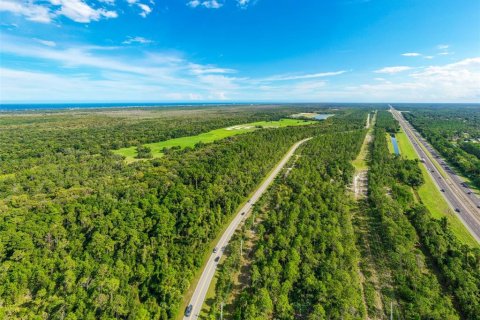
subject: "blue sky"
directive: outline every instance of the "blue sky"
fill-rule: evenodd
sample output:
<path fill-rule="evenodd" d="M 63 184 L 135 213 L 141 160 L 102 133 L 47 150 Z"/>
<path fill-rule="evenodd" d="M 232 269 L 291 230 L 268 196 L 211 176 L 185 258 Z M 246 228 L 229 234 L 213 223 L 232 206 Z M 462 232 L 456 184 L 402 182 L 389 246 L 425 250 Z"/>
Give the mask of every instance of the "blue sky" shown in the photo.
<path fill-rule="evenodd" d="M 480 0 L 337 0 L 111 0 L 0 0 L 0 102 L 105 101 L 144 102 L 259 101 L 357 101 L 480 102 Z"/>

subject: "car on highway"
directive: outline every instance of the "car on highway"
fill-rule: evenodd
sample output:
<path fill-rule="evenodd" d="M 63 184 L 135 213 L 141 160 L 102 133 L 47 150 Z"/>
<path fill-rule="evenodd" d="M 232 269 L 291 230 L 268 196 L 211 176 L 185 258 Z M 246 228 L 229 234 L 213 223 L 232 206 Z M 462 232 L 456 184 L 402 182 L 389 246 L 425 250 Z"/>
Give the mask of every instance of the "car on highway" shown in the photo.
<path fill-rule="evenodd" d="M 220 257 L 218 256 L 213 260 L 216 262 L 218 262 L 220 259 Z"/>
<path fill-rule="evenodd" d="M 185 316 L 188 317 L 190 316 L 193 308 L 193 305 L 191 304 L 189 305 L 188 305 L 185 311 Z"/>
<path fill-rule="evenodd" d="M 242 212 L 241 215 L 245 215 L 245 212 Z"/>
<path fill-rule="evenodd" d="M 441 192 L 445 192 L 445 188 L 444 190 L 442 187 Z"/>
<path fill-rule="evenodd" d="M 216 253 L 218 250 L 216 247 L 213 249 L 213 253 Z"/>
<path fill-rule="evenodd" d="M 459 213 L 460 211 L 460 209 L 459 208 L 455 208 L 455 211 Z"/>

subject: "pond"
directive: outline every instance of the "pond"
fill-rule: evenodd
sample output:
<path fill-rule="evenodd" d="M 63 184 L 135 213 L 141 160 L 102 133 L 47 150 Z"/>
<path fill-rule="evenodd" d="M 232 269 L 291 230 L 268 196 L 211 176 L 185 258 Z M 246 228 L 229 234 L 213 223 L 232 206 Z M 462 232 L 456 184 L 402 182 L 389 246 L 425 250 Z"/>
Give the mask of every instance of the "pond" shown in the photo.
<path fill-rule="evenodd" d="M 396 137 L 392 136 L 389 137 L 391 137 L 391 141 L 394 149 L 395 154 L 399 155 L 400 153 L 399 146 L 398 148 L 398 143 Z"/>
<path fill-rule="evenodd" d="M 332 116 L 335 116 L 332 114 L 318 114 L 313 117 L 313 118 L 317 120 L 324 120 Z"/>

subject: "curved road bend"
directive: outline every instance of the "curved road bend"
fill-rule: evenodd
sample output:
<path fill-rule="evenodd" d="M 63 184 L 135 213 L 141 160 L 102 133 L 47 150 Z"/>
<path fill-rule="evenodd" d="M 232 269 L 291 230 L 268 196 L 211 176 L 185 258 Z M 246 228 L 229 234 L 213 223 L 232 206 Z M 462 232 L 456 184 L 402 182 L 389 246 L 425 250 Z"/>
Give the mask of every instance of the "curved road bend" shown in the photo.
<path fill-rule="evenodd" d="M 431 153 L 434 153 L 436 157 L 440 157 L 421 136 L 404 118 L 402 114 L 390 105 L 390 110 L 394 116 L 399 122 L 419 157 L 422 161 L 433 180 L 442 194 L 453 210 L 459 210 L 455 213 L 460 217 L 460 219 L 475 239 L 480 243 L 480 206 L 480 201 L 473 192 L 468 195 L 469 189 L 462 187 L 457 177 L 452 172 L 439 171 L 438 167 L 442 167 L 443 160 L 440 164 Z"/>
<path fill-rule="evenodd" d="M 267 178 L 258 188 L 250 199 L 237 213 L 237 214 L 228 227 L 215 247 L 219 250 L 210 256 L 205 266 L 202 274 L 189 303 L 192 307 L 191 315 L 189 317 L 184 316 L 184 320 L 196 319 L 199 317 L 205 298 L 207 292 L 216 270 L 216 267 L 223 254 L 223 248 L 227 245 L 235 231 L 241 223 L 244 218 L 248 217 L 251 209 L 256 202 L 266 190 L 300 145 L 313 138 L 307 138 L 294 144 L 287 153 L 277 165 Z"/>

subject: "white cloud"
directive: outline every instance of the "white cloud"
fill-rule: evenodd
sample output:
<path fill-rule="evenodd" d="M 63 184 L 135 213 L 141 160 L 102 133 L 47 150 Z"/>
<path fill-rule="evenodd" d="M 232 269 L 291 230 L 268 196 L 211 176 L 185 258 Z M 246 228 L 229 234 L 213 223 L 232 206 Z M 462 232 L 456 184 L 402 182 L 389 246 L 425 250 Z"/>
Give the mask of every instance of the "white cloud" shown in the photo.
<path fill-rule="evenodd" d="M 134 58 L 130 55 L 122 55 L 121 47 L 113 51 L 108 48 L 104 50 L 100 47 L 76 45 L 69 48 L 46 47 L 28 39 L 2 34 L 1 39 L 0 54 L 7 53 L 40 61 L 44 64 L 64 69 L 57 74 L 37 71 L 35 77 L 29 78 L 26 70 L 11 70 L 10 75 L 15 71 L 15 80 L 0 73 L 0 81 L 3 85 L 0 89 L 0 96 L 5 100 L 19 100 L 31 98 L 37 100 L 54 97 L 58 100 L 60 96 L 45 94 L 53 91 L 48 89 L 48 81 L 42 82 L 36 81 L 42 79 L 42 74 L 48 75 L 50 82 L 60 85 L 64 79 L 70 86 L 66 84 L 63 91 L 68 100 L 75 99 L 82 91 L 85 95 L 81 100 L 88 96 L 92 99 L 101 99 L 107 97 L 111 99 L 143 100 L 148 99 L 169 99 L 181 93 L 181 99 L 190 99 L 190 94 L 201 95 L 206 99 L 226 99 L 234 95 L 235 91 L 239 90 L 243 80 L 227 76 L 235 70 L 208 65 L 196 64 L 182 58 L 179 54 L 151 52 L 141 53 Z M 144 42 L 149 40 L 138 37 L 133 39 L 138 42 Z M 71 98 L 66 94 L 71 89 Z M 98 84 L 98 91 L 93 89 Z M 24 86 L 21 85 L 22 81 L 26 81 Z M 21 69 L 29 67 L 25 64 Z"/>
<path fill-rule="evenodd" d="M 9 0 L 0 0 L 0 11 L 10 12 L 14 14 L 24 16 L 28 20 L 36 22 L 45 23 L 50 23 L 53 16 L 49 9 L 43 6 L 34 4 L 32 1 L 26 1 L 22 2 Z"/>
<path fill-rule="evenodd" d="M 55 6 L 60 6 L 60 9 L 55 12 L 59 15 L 63 15 L 67 17 L 76 22 L 83 23 L 88 23 L 92 21 L 97 21 L 103 18 L 115 18 L 119 15 L 114 11 L 109 11 L 102 8 L 96 9 L 92 8 L 86 3 L 81 0 L 50 0 L 50 3 Z"/>
<path fill-rule="evenodd" d="M 449 51 L 450 46 L 445 44 L 441 44 L 436 47 L 440 52 L 437 55 L 441 56 L 446 55 L 450 55 L 454 53 L 450 52 Z"/>
<path fill-rule="evenodd" d="M 424 56 L 424 58 L 430 60 L 434 58 L 434 56 Z"/>
<path fill-rule="evenodd" d="M 153 42 L 152 40 L 144 38 L 145 37 L 140 37 L 136 36 L 138 37 L 127 37 L 127 39 L 121 43 L 126 44 L 131 44 L 135 43 L 144 44 L 148 44 Z"/>
<path fill-rule="evenodd" d="M 213 9 L 217 9 L 222 7 L 223 5 L 223 3 L 216 0 L 206 0 L 202 1 L 196 0 L 192 0 L 188 2 L 187 1 L 187 6 L 194 8 L 199 7 L 197 6 L 202 6 L 206 8 Z"/>
<path fill-rule="evenodd" d="M 394 82 L 384 82 L 347 87 L 343 94 L 346 97 L 355 97 L 359 100 L 382 101 L 428 102 L 477 102 L 480 98 L 480 57 L 478 57 L 459 61 L 455 63 L 444 65 L 426 67 L 408 75 L 402 80 Z"/>
<path fill-rule="evenodd" d="M 393 74 L 409 70 L 413 69 L 412 68 L 407 66 L 395 66 L 393 67 L 387 67 L 373 71 L 376 73 L 391 74 Z"/>
<path fill-rule="evenodd" d="M 146 16 L 152 12 L 152 10 L 148 5 L 140 3 L 138 3 L 138 5 L 142 11 L 140 14 L 141 16 L 145 18 Z"/>
<path fill-rule="evenodd" d="M 187 6 L 189 6 L 193 8 L 199 7 L 198 6 L 202 3 L 198 0 L 191 0 L 193 1 L 189 1 L 187 4 Z"/>
<path fill-rule="evenodd" d="M 426 67 L 418 67 L 392 77 L 378 78 L 384 76 L 375 74 L 370 83 L 359 80 L 360 73 L 334 78 L 326 78 L 346 72 L 340 71 L 305 74 L 286 74 L 267 77 L 244 77 L 240 71 L 221 66 L 195 63 L 178 53 L 149 52 L 143 47 L 135 56 L 130 55 L 132 48 L 116 47 L 102 47 L 77 44 L 72 48 L 60 43 L 54 47 L 43 44 L 37 39 L 22 38 L 2 33 L 0 37 L 0 54 L 9 54 L 23 59 L 26 63 L 15 67 L 4 64 L 0 68 L 0 94 L 2 101 L 39 100 L 111 100 L 164 101 L 171 100 L 217 100 L 323 101 L 406 101 L 433 102 L 478 101 L 480 97 L 480 57 L 460 61 L 444 65 L 433 65 Z M 151 41 L 141 37 L 130 37 L 124 40 L 133 44 Z M 34 70 L 38 64 L 48 67 L 52 66 L 51 71 Z"/>
<path fill-rule="evenodd" d="M 202 5 L 207 8 L 217 9 L 223 6 L 223 3 L 220 3 L 216 0 L 207 0 L 209 1 L 204 1 L 203 0 Z"/>
<path fill-rule="evenodd" d="M 418 83 L 424 84 L 426 86 L 431 90 L 430 96 L 437 98 L 437 99 L 443 96 L 447 96 L 451 99 L 471 99 L 471 97 L 480 97 L 480 57 L 465 59 L 457 62 L 441 66 L 430 66 L 418 72 L 412 74 L 411 77 Z"/>
<path fill-rule="evenodd" d="M 420 53 L 412 52 L 406 52 L 408 53 L 403 53 L 402 56 L 413 57 L 421 56 L 421 54 Z"/>
<path fill-rule="evenodd" d="M 212 74 L 223 74 L 234 73 L 237 71 L 236 70 L 224 68 L 221 68 L 209 65 L 202 65 L 191 63 L 189 66 L 190 72 L 195 75 Z"/>
<path fill-rule="evenodd" d="M 344 73 L 347 71 L 342 70 L 340 71 L 331 72 L 315 73 L 313 74 L 295 75 L 288 74 L 284 75 L 278 75 L 260 79 L 260 81 L 286 81 L 293 80 L 308 79 L 326 77 L 339 75 Z"/>
<path fill-rule="evenodd" d="M 237 0 L 237 3 L 239 7 L 244 8 L 248 7 L 249 3 L 250 5 L 250 0 Z"/>
<path fill-rule="evenodd" d="M 57 44 L 53 41 L 50 41 L 41 39 L 37 39 L 35 38 L 34 40 L 46 46 L 51 47 L 55 47 L 56 45 Z"/>

